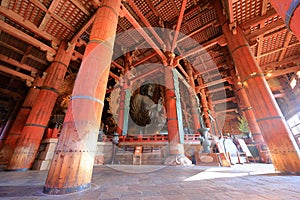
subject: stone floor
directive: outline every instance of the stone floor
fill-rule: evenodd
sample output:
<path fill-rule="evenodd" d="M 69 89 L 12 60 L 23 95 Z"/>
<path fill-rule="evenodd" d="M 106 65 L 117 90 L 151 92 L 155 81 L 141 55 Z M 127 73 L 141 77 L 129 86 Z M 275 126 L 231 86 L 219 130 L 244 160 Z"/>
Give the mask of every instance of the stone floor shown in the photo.
<path fill-rule="evenodd" d="M 206 167 L 200 166 L 180 167 L 164 166 L 112 165 L 98 166 L 94 168 L 92 183 L 92 187 L 85 191 L 77 193 L 64 195 L 47 195 L 42 193 L 42 189 L 47 175 L 47 171 L 8 172 L 4 171 L 0 171 L 0 199 L 24 199 L 28 200 L 41 199 L 65 199 L 80 200 L 85 199 L 92 200 L 96 199 L 107 200 L 162 200 L 166 199 L 179 200 L 203 200 L 207 199 L 212 200 L 216 199 L 225 200 L 239 199 L 252 200 L 264 199 L 273 200 L 287 200 L 300 199 L 300 176 L 292 175 L 284 175 L 275 173 L 273 165 L 269 164 L 257 164 L 253 164 L 235 165 L 229 168 L 223 167 Z"/>

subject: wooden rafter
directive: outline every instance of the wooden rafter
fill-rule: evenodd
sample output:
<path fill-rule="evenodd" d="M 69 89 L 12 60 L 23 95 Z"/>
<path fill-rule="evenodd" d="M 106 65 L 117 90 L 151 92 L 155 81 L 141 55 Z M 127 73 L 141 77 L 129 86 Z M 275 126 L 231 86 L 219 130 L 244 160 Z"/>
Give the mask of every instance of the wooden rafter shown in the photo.
<path fill-rule="evenodd" d="M 127 0 L 127 1 L 130 5 L 134 11 L 141 20 L 153 35 L 155 38 L 160 44 L 162 46 L 164 43 L 162 39 L 160 37 L 155 31 L 152 27 L 148 20 L 147 20 L 139 9 L 135 4 L 133 1 L 134 0 Z M 133 19 L 133 16 L 132 17 Z"/>
<path fill-rule="evenodd" d="M 36 39 L 17 29 L 10 25 L 5 23 L 4 21 L 0 20 L 0 30 L 1 30 L 21 40 L 33 45 L 34 46 L 42 50 L 42 51 L 46 51 L 52 53 L 50 54 L 54 55 L 56 54 L 56 50 L 51 47 L 50 47 Z"/>
<path fill-rule="evenodd" d="M 187 0 L 183 0 L 182 3 L 181 9 L 180 12 L 177 23 L 173 39 L 171 47 L 171 52 L 173 52 L 175 48 L 177 43 L 177 39 L 179 34 L 180 29 L 184 14 L 185 8 L 186 8 Z"/>
<path fill-rule="evenodd" d="M 25 70 L 28 71 L 32 72 L 33 73 L 38 73 L 38 70 L 35 68 L 31 66 L 24 64 L 21 63 L 13 59 L 0 54 L 0 60 L 7 63 L 15 66 Z"/>
<path fill-rule="evenodd" d="M 11 10 L 8 9 L 1 6 L 0 9 L 0 14 L 1 14 L 10 19 L 21 26 L 29 30 L 35 34 L 47 40 L 52 41 L 56 44 L 59 44 L 60 42 L 61 41 L 57 38 L 44 31 L 40 29 L 34 24 L 28 20 L 25 19 L 21 16 Z"/>
<path fill-rule="evenodd" d="M 282 51 L 288 48 L 299 45 L 300 43 L 300 42 L 295 42 L 297 43 L 294 43 L 286 47 L 284 47 L 278 48 L 273 50 L 260 55 L 261 56 L 256 56 L 259 57 L 263 57 L 277 52 Z"/>
<path fill-rule="evenodd" d="M 290 67 L 285 69 L 279 70 L 274 71 L 276 72 L 271 73 L 271 75 L 270 76 L 266 76 L 266 79 L 269 79 L 284 75 L 290 73 L 294 73 L 292 72 L 297 73 L 295 72 L 300 71 L 300 66 L 292 66 L 294 67 Z"/>
<path fill-rule="evenodd" d="M 208 90 L 208 93 L 214 93 L 222 91 L 225 92 L 226 89 L 231 90 L 232 90 L 232 86 L 231 85 L 227 85 L 229 86 L 226 86 L 218 88 Z"/>
<path fill-rule="evenodd" d="M 213 101 L 214 105 L 218 104 L 232 101 L 236 101 L 236 97 L 230 97 L 222 99 L 218 100 L 215 100 Z"/>
<path fill-rule="evenodd" d="M 198 46 L 191 50 L 185 53 L 184 54 L 177 57 L 174 59 L 180 60 L 188 57 L 189 56 L 190 56 L 205 50 L 208 48 L 213 46 L 219 43 L 219 41 L 223 41 L 224 40 L 224 36 L 222 35 L 220 36 L 219 36 Z"/>
<path fill-rule="evenodd" d="M 282 61 L 283 60 L 287 50 L 289 46 L 291 40 L 293 36 L 293 34 L 291 32 L 287 31 L 287 33 L 283 47 L 282 51 L 278 60 L 278 61 Z"/>
<path fill-rule="evenodd" d="M 0 71 L 4 72 L 13 76 L 15 76 L 21 78 L 23 80 L 27 80 L 31 82 L 35 81 L 34 80 L 34 78 L 30 76 L 23 73 L 17 71 L 13 69 L 6 67 L 2 65 L 0 65 Z"/>
<path fill-rule="evenodd" d="M 29 0 L 30 2 L 46 13 L 46 16 L 45 14 L 44 18 L 39 26 L 39 29 L 43 30 L 47 23 L 50 19 L 52 17 L 60 23 L 70 30 L 74 32 L 76 32 L 76 29 L 73 27 L 60 17 L 54 13 L 53 13 L 57 5 L 60 1 L 61 0 L 54 0 L 51 4 L 49 8 L 49 10 L 40 2 L 37 0 Z"/>
<path fill-rule="evenodd" d="M 267 35 L 268 33 L 273 32 L 275 33 L 272 34 L 275 34 L 276 32 L 273 31 L 276 31 L 277 30 L 285 27 L 285 22 L 284 24 L 283 20 L 277 20 L 277 21 L 272 23 L 272 24 L 269 25 L 259 29 L 248 35 L 247 34 L 247 38 L 249 38 L 249 40 L 256 40 L 259 36 L 263 35 Z"/>
<path fill-rule="evenodd" d="M 167 61 L 167 57 L 164 54 L 151 38 L 141 27 L 140 25 L 135 19 L 123 5 L 121 8 L 124 15 L 129 21 L 137 30 L 144 38 L 149 44 L 157 53 L 160 57 L 161 58 L 163 63 L 165 63 Z"/>
<path fill-rule="evenodd" d="M 70 2 L 72 2 L 78 9 L 82 11 L 85 15 L 90 16 L 91 14 L 82 3 L 82 1 L 76 0 L 70 0 Z"/>
<path fill-rule="evenodd" d="M 199 89 L 202 89 L 216 85 L 222 83 L 226 82 L 230 79 L 231 81 L 231 78 L 225 78 L 221 79 L 207 83 L 203 84 L 205 85 L 198 86 L 194 89 L 198 92 L 197 93 L 201 90 Z"/>

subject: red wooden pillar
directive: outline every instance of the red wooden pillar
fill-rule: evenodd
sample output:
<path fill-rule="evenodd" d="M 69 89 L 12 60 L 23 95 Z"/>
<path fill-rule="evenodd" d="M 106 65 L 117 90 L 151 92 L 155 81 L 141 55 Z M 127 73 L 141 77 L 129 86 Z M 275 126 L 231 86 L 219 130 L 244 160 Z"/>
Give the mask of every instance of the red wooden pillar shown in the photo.
<path fill-rule="evenodd" d="M 128 78 L 126 77 L 127 75 L 126 73 L 128 72 L 130 65 L 130 52 L 126 53 L 124 61 L 125 64 L 124 68 L 125 66 L 124 74 L 125 74 L 123 78 L 123 85 L 120 85 L 120 99 L 118 116 L 117 129 L 117 133 L 120 135 L 125 134 L 124 131 L 125 113 L 126 89 L 128 89 Z M 128 124 L 128 121 L 127 122 Z"/>
<path fill-rule="evenodd" d="M 216 116 L 213 105 L 212 101 L 212 97 L 210 93 L 208 93 L 207 96 L 208 108 L 210 111 L 210 115 L 213 117 L 214 121 L 215 122 L 211 122 L 211 128 L 210 132 L 214 135 L 215 135 L 219 136 L 220 134 L 220 133 L 217 126 L 216 120 Z"/>
<path fill-rule="evenodd" d="M 180 133 L 178 118 L 179 117 L 177 111 L 178 111 L 182 108 L 177 108 L 177 104 L 176 102 L 178 97 L 179 102 L 181 98 L 176 96 L 176 91 L 173 72 L 171 67 L 166 67 L 165 70 L 165 85 L 166 89 L 165 96 L 165 102 L 167 114 L 167 119 L 169 147 L 169 155 L 164 162 L 167 165 L 189 165 L 193 163 L 184 155 L 184 134 L 182 129 L 182 133 Z M 177 92 L 177 95 L 179 95 L 179 92 Z"/>
<path fill-rule="evenodd" d="M 170 147 L 169 148 L 169 153 L 172 155 L 179 155 L 184 153 L 183 145 L 181 144 L 180 143 L 178 122 L 176 108 L 176 98 L 174 84 L 172 69 L 171 67 L 166 67 L 165 70 L 165 80 L 166 92 L 165 96 L 166 104 L 168 133 L 169 143 Z"/>
<path fill-rule="evenodd" d="M 276 170 L 284 172 L 300 172 L 300 153 L 292 134 L 289 129 L 270 89 L 262 72 L 255 59 L 240 27 L 237 27 L 236 35 L 233 35 L 229 28 L 229 24 L 224 22 L 224 17 L 222 14 L 221 7 L 218 1 L 216 1 L 215 8 L 220 24 L 222 24 L 222 29 L 238 74 L 243 84 L 256 118 L 266 144 L 268 145 L 270 152 L 272 161 Z"/>
<path fill-rule="evenodd" d="M 207 100 L 205 89 L 203 88 L 204 89 L 200 89 L 201 99 L 202 111 L 204 115 L 203 116 L 204 123 L 206 127 L 207 128 L 211 128 L 211 123 L 209 115 L 208 101 Z M 201 77 L 197 77 L 197 80 L 200 86 L 203 86 L 204 84 L 203 79 Z"/>
<path fill-rule="evenodd" d="M 8 113 L 7 117 L 3 121 L 5 125 L 0 129 L 0 148 L 1 150 L 7 138 L 10 130 L 12 128 L 13 122 L 14 122 L 19 109 L 20 109 L 21 101 L 20 99 L 18 99 L 10 101 L 9 106 Z M 1 159 L 1 151 L 0 153 L 0 161 Z"/>
<path fill-rule="evenodd" d="M 44 189 L 44 193 L 53 194 L 63 194 L 81 191 L 90 187 L 95 153 L 97 145 L 97 136 L 99 131 L 103 106 L 109 74 L 118 19 L 121 2 L 121 0 L 103 0 L 96 13 L 95 20 L 91 31 L 90 40 L 86 48 L 81 66 L 74 87 L 70 104 L 66 115 L 61 133 L 45 184 Z"/>
<path fill-rule="evenodd" d="M 266 147 L 266 145 L 262 136 L 261 131 L 256 120 L 253 110 L 251 106 L 245 90 L 242 86 L 241 82 L 239 82 L 238 78 L 236 75 L 234 68 L 231 68 L 230 73 L 231 77 L 233 81 L 235 94 L 238 100 L 238 104 L 241 110 L 246 118 L 252 135 L 255 142 L 255 146 L 257 147 L 261 161 L 262 162 L 269 162 L 270 159 L 268 150 Z"/>
<path fill-rule="evenodd" d="M 191 66 L 189 62 L 187 61 L 186 60 L 185 64 L 187 71 L 187 73 L 189 77 L 189 83 L 193 90 L 193 94 L 191 90 L 190 92 L 191 106 L 191 112 L 193 121 L 193 125 L 194 133 L 198 133 L 197 132 L 200 127 L 199 116 L 198 117 L 199 113 L 197 112 L 198 108 L 197 108 L 198 106 L 196 100 L 195 84 L 194 79 L 193 71 Z"/>
<path fill-rule="evenodd" d="M 51 64 L 47 70 L 47 75 L 45 78 L 44 84 L 39 93 L 36 101 L 33 105 L 30 113 L 20 136 L 16 147 L 9 164 L 6 170 L 25 170 L 30 169 L 35 159 L 42 138 L 46 127 L 50 118 L 52 110 L 55 104 L 58 94 L 58 90 L 63 82 L 66 71 L 72 55 L 72 49 L 66 54 L 67 42 L 62 42 L 56 55 L 54 60 Z"/>
<path fill-rule="evenodd" d="M 7 137 L 2 148 L 1 147 L 0 156 L 0 163 L 5 163 L 9 162 L 10 159 L 16 146 L 17 141 L 20 135 L 28 117 L 30 113 L 31 109 L 33 105 L 36 100 L 40 90 L 40 88 L 43 84 L 44 80 L 44 78 L 36 77 L 36 78 L 25 99 L 15 119 Z"/>
<path fill-rule="evenodd" d="M 272 5 L 277 12 L 285 22 L 288 29 L 290 29 L 295 35 L 298 39 L 299 41 L 300 39 L 300 20 L 299 22 L 300 16 L 300 1 L 294 0 L 270 0 L 271 5 Z"/>

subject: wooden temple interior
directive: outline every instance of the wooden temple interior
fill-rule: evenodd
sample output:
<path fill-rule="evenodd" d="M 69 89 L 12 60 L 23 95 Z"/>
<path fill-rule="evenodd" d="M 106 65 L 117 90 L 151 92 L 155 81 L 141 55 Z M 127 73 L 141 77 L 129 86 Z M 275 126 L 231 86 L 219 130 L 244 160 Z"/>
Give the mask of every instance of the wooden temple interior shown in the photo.
<path fill-rule="evenodd" d="M 43 193 L 54 194 L 64 194 L 90 188 L 93 166 L 97 164 L 121 164 L 210 165 L 205 160 L 201 161 L 201 154 L 211 158 L 214 165 L 229 166 L 233 163 L 248 162 L 272 163 L 277 171 L 291 173 L 300 173 L 300 12 L 299 1 L 259 0 L 68 0 L 0 0 L 0 164 L 10 171 L 25 171 L 31 169 L 45 169 L 49 170 Z M 235 155 L 226 152 L 220 141 L 229 140 L 243 149 Z M 150 95 L 142 95 L 140 89 L 145 82 L 153 83 L 153 96 L 148 104 Z M 142 114 L 155 115 L 159 121 L 148 122 Z M 135 95 L 141 104 L 150 107 L 146 111 L 134 104 Z M 250 135 L 242 132 L 240 124 L 248 124 Z M 244 147 L 251 149 L 250 156 L 244 151 Z M 136 125 L 134 117 L 141 121 Z"/>

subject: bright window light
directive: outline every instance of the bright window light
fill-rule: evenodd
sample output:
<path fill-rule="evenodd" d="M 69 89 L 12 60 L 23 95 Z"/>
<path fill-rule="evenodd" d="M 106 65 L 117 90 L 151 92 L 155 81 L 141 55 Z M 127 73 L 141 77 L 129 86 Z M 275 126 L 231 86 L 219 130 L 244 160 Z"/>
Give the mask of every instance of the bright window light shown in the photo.
<path fill-rule="evenodd" d="M 297 82 L 295 78 L 296 77 L 292 78 L 291 83 L 290 81 L 290 85 L 292 89 L 296 86 Z"/>

